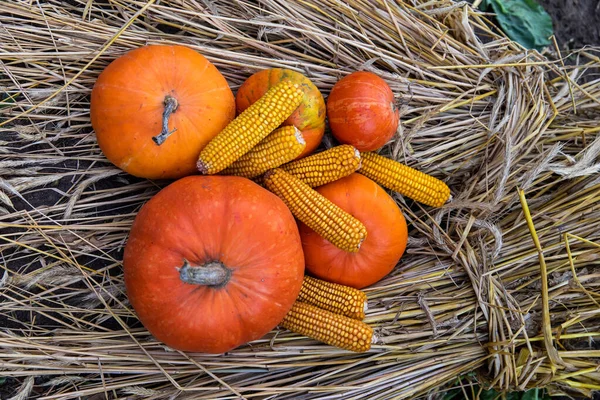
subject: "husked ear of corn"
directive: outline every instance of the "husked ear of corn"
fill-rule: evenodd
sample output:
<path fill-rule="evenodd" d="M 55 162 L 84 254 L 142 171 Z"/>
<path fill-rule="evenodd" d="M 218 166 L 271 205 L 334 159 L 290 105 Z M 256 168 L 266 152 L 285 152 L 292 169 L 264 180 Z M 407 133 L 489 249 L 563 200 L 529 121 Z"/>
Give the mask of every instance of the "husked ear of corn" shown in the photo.
<path fill-rule="evenodd" d="M 267 188 L 281 198 L 295 217 L 304 223 L 310 228 L 337 247 L 350 252 L 357 252 L 367 235 L 366 228 L 362 223 L 294 176 L 278 168 L 267 171 L 264 176 L 264 183 Z"/>
<path fill-rule="evenodd" d="M 244 155 L 220 173 L 227 175 L 234 175 L 249 178 L 253 178 L 262 174 L 268 170 L 279 166 L 294 159 L 301 154 L 306 146 L 306 143 L 302 135 L 300 130 L 293 126 L 285 126 L 275 130 Z"/>
<path fill-rule="evenodd" d="M 358 320 L 334 313 L 300 301 L 296 301 L 289 312 L 286 315 L 280 325 L 285 328 L 291 331 L 311 338 L 336 347 L 356 352 L 364 352 L 370 349 L 373 339 L 373 329 L 368 325 Z"/>
<path fill-rule="evenodd" d="M 365 313 L 367 306 L 367 297 L 365 293 L 358 289 L 351 287 L 314 278 L 309 276 L 305 276 L 303 282 L 297 301 L 303 302 L 337 314 L 343 315 L 353 319 L 362 320 L 365 318 Z"/>
<path fill-rule="evenodd" d="M 430 206 L 439 207 L 445 204 L 450 198 L 450 188 L 441 180 L 395 161 L 372 152 L 363 152 L 361 161 L 362 165 L 358 172 L 373 180 L 382 186 L 395 191 L 409 198 Z"/>
<path fill-rule="evenodd" d="M 361 159 L 360 152 L 351 145 L 340 145 L 310 156 L 297 160 L 281 166 L 281 169 L 297 177 L 311 187 L 317 187 L 334 181 L 340 179 L 353 173 L 360 167 Z"/>
<path fill-rule="evenodd" d="M 288 81 L 282 81 L 270 89 L 257 101 L 244 111 L 232 121 L 203 148 L 197 162 L 197 168 L 203 174 L 215 174 L 226 168 L 250 150 L 275 129 L 291 115 L 299 105 L 302 99 L 303 92 L 299 85 Z"/>

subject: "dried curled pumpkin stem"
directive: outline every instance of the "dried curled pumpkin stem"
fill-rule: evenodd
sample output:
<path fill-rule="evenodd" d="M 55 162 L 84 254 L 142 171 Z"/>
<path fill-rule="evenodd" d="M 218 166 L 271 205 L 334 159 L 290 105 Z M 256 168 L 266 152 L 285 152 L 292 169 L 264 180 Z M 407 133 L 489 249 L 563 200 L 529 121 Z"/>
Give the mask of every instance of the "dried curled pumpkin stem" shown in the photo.
<path fill-rule="evenodd" d="M 185 259 L 183 266 L 178 269 L 181 281 L 185 283 L 199 285 L 215 287 L 221 287 L 227 284 L 230 278 L 232 273 L 230 269 L 220 262 L 214 261 L 208 263 L 200 266 L 193 266 Z"/>
<path fill-rule="evenodd" d="M 164 102 L 165 107 L 163 112 L 162 121 L 162 130 L 160 134 L 151 138 L 159 146 L 166 141 L 169 136 L 177 130 L 176 128 L 170 131 L 168 125 L 171 114 L 177 110 L 178 104 L 177 100 L 173 97 L 169 96 L 166 96 Z"/>

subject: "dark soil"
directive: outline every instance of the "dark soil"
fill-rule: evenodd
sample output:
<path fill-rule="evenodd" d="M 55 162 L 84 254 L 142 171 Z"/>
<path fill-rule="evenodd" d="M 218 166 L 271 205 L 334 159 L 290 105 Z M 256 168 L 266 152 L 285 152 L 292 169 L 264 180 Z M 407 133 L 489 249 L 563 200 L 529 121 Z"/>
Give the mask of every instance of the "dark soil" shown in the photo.
<path fill-rule="evenodd" d="M 600 46 L 600 0 L 538 0 L 541 5 L 545 8 L 552 18 L 555 33 L 561 52 L 566 52 L 583 48 L 585 46 Z"/>

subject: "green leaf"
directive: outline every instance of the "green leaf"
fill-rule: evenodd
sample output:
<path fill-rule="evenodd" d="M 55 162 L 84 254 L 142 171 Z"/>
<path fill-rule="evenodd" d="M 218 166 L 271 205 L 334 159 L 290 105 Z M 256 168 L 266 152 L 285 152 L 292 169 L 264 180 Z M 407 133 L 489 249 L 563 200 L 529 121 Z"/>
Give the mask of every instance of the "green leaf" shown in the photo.
<path fill-rule="evenodd" d="M 453 400 L 457 398 L 460 393 L 458 390 L 453 390 L 446 392 L 442 398 L 444 400 Z"/>
<path fill-rule="evenodd" d="M 483 390 L 480 395 L 479 398 L 481 400 L 497 400 L 497 399 L 501 398 L 501 394 L 497 392 L 494 390 Z"/>
<path fill-rule="evenodd" d="M 508 37 L 529 49 L 541 49 L 551 44 L 549 39 L 553 33 L 552 19 L 542 6 L 534 0 L 487 0 L 481 4 L 491 8 L 495 14 L 501 29 L 505 32 Z"/>

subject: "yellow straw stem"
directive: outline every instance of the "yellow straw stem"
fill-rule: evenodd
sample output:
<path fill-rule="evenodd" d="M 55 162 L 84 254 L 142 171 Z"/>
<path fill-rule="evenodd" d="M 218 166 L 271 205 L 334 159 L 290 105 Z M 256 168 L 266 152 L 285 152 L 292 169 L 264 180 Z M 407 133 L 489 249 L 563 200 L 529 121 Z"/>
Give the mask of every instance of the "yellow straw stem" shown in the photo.
<path fill-rule="evenodd" d="M 567 367 L 567 364 L 563 361 L 553 343 L 552 329 L 550 315 L 548 290 L 549 292 L 547 268 L 542 247 L 539 240 L 523 190 L 518 188 L 519 198 L 527 224 L 535 246 L 538 253 L 542 288 L 542 316 L 543 320 L 542 329 L 546 351 L 550 360 L 552 367 L 560 366 Z"/>

